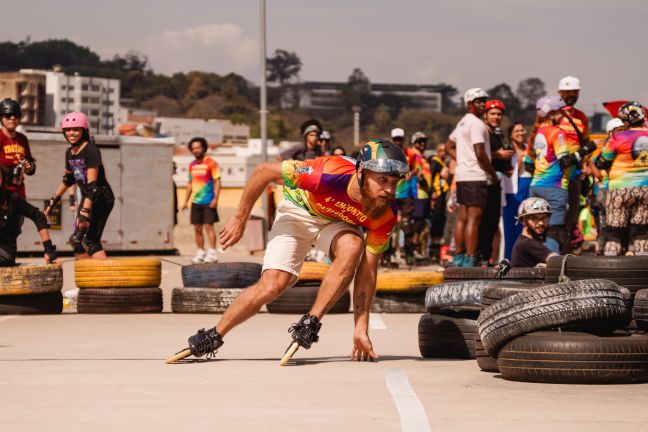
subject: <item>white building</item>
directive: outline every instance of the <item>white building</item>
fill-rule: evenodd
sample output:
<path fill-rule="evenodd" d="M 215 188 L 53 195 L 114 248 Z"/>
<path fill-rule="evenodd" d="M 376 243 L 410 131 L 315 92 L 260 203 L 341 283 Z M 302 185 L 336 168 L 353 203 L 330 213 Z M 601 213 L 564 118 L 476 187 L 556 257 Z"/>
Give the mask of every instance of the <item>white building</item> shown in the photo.
<path fill-rule="evenodd" d="M 210 120 L 206 121 L 202 119 L 161 117 L 156 117 L 155 122 L 159 127 L 159 134 L 174 137 L 178 146 L 186 146 L 193 137 L 202 137 L 206 139 L 208 143 L 223 143 L 223 125 L 221 121 L 217 120 Z"/>
<path fill-rule="evenodd" d="M 114 135 L 119 113 L 120 89 L 120 80 L 115 79 L 81 76 L 77 74 L 70 76 L 58 71 L 33 70 L 25 69 L 20 73 L 39 74 L 46 76 L 46 103 L 45 122 L 46 126 L 56 127 L 60 125 L 63 118 L 67 113 L 74 111 L 84 112 L 88 116 L 92 134 Z"/>

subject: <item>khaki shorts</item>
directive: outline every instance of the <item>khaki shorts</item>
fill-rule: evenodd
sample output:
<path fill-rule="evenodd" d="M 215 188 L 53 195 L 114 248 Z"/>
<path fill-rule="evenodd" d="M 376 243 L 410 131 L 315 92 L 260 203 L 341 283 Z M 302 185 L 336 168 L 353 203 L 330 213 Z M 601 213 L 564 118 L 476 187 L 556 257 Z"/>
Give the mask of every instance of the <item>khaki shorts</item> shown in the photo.
<path fill-rule="evenodd" d="M 263 270 L 272 269 L 282 270 L 297 276 L 303 265 L 304 260 L 311 247 L 324 251 L 329 256 L 332 241 L 340 232 L 352 232 L 364 238 L 362 231 L 359 227 L 342 221 L 334 221 L 314 216 L 288 200 L 284 200 L 277 206 L 276 217 L 269 235 L 269 240 L 264 257 Z"/>

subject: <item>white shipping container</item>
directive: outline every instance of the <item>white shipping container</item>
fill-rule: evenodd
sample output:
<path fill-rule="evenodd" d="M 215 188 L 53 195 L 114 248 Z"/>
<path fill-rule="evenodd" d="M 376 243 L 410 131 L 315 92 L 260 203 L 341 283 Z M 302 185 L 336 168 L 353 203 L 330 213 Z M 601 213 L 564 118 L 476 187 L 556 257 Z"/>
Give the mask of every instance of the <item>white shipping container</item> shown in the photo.
<path fill-rule="evenodd" d="M 173 200 L 174 189 L 172 181 L 173 171 L 172 162 L 174 139 L 148 139 L 137 137 L 111 136 L 96 136 L 96 142 L 100 149 L 107 179 L 115 195 L 115 203 L 102 238 L 102 243 L 107 251 L 170 251 L 174 250 L 173 237 L 173 221 L 174 217 Z M 43 209 L 45 203 L 55 192 L 63 177 L 65 152 L 69 145 L 61 134 L 47 133 L 28 133 L 32 153 L 36 160 L 37 168 L 36 174 L 25 179 L 27 199 L 34 206 Z M 72 251 L 68 241 L 73 229 L 74 215 L 69 208 L 67 193 L 62 200 L 62 221 L 60 230 L 50 229 L 50 236 L 59 251 Z M 18 252 L 42 252 L 39 236 L 32 222 L 27 219 L 18 240 Z"/>

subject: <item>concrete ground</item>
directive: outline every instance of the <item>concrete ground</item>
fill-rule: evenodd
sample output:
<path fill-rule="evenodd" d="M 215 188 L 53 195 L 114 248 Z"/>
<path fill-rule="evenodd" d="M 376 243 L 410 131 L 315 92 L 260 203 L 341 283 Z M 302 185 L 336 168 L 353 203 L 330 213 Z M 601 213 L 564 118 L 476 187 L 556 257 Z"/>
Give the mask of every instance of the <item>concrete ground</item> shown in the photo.
<path fill-rule="evenodd" d="M 181 285 L 179 264 L 187 264 L 193 251 L 185 227 L 180 256 L 163 257 L 163 285 L 165 313 L 150 315 L 81 315 L 68 308 L 62 316 L 0 317 L 0 431 L 190 431 L 199 430 L 254 431 L 262 430 L 303 431 L 337 430 L 352 431 L 611 431 L 643 431 L 647 422 L 648 385 L 616 385 L 602 386 L 548 385 L 508 382 L 493 374 L 481 372 L 474 361 L 420 359 L 417 341 L 418 314 L 372 314 L 372 338 L 380 360 L 372 364 L 349 361 L 353 321 L 352 314 L 327 316 L 323 323 L 320 342 L 310 350 L 299 350 L 287 368 L 277 364 L 290 340 L 287 328 L 299 317 L 262 313 L 230 333 L 215 360 L 166 365 L 164 359 L 185 346 L 186 338 L 200 328 L 215 325 L 219 316 L 170 314 L 171 288 Z M 250 256 L 242 247 L 221 255 L 221 261 L 262 260 L 261 254 Z M 73 288 L 73 262 L 64 263 L 65 291 Z"/>

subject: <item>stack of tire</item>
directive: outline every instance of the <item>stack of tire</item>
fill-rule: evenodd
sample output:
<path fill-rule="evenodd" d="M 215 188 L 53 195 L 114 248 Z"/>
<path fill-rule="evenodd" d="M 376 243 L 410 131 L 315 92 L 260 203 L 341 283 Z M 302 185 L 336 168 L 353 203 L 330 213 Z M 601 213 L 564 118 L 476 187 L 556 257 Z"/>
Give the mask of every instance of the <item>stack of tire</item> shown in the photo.
<path fill-rule="evenodd" d="M 261 275 L 261 265 L 256 263 L 240 262 L 231 262 L 229 263 L 214 263 L 183 266 L 181 271 L 183 283 L 183 288 L 174 288 L 172 294 L 171 308 L 173 313 L 222 313 L 243 290 L 258 281 Z"/>
<path fill-rule="evenodd" d="M 283 292 L 281 296 L 266 305 L 268 313 L 304 314 L 308 313 L 314 303 L 322 281 L 330 266 L 322 263 L 306 261 L 301 269 L 297 283 Z M 348 313 L 350 310 L 351 297 L 348 289 L 347 289 L 327 313 Z"/>
<path fill-rule="evenodd" d="M 496 268 L 448 268 L 444 273 L 445 282 L 427 289 L 424 306 L 426 313 L 421 316 L 418 327 L 419 349 L 423 358 L 445 358 L 468 359 L 485 356 L 478 337 L 477 320 L 480 313 L 483 293 L 486 289 L 519 285 L 523 283 L 536 284 L 543 281 L 545 272 L 541 269 L 511 269 L 503 276 Z"/>
<path fill-rule="evenodd" d="M 161 261 L 156 258 L 128 258 L 130 259 L 84 260 L 75 261 L 75 282 L 79 290 L 77 302 L 77 313 L 106 314 L 135 313 L 162 313 L 163 306 L 162 291 L 159 287 L 161 282 Z"/>
<path fill-rule="evenodd" d="M 443 282 L 443 272 L 424 272 L 402 271 L 385 271 L 379 273 L 377 277 L 376 292 L 371 311 L 375 313 L 420 313 L 425 311 L 425 294 L 427 289 L 432 286 L 437 285 Z"/>
<path fill-rule="evenodd" d="M 503 378 L 518 381 L 561 383 L 619 383 L 648 381 L 648 336 L 642 332 L 628 331 L 628 325 L 634 314 L 635 325 L 631 329 L 645 327 L 648 292 L 644 289 L 648 283 L 648 257 L 577 257 L 552 257 L 547 264 L 546 284 L 540 287 L 523 287 L 484 291 L 482 302 L 484 309 L 479 319 L 479 332 L 485 351 L 497 359 L 489 370 L 500 372 Z M 562 277 L 568 278 L 565 282 L 555 283 Z"/>
<path fill-rule="evenodd" d="M 63 285 L 63 273 L 61 265 L 22 265 L 15 267 L 0 268 L 0 315 L 43 314 L 60 314 L 63 309 L 62 289 Z"/>

